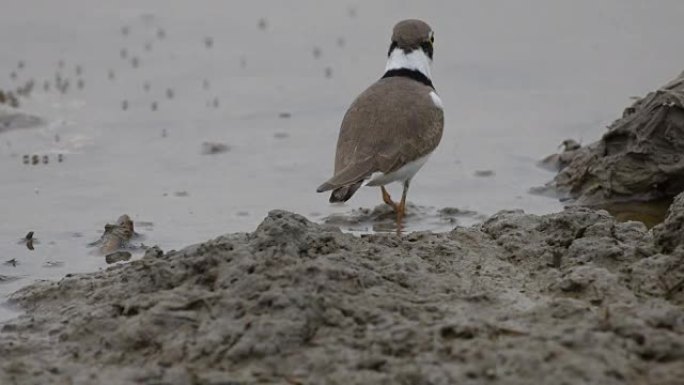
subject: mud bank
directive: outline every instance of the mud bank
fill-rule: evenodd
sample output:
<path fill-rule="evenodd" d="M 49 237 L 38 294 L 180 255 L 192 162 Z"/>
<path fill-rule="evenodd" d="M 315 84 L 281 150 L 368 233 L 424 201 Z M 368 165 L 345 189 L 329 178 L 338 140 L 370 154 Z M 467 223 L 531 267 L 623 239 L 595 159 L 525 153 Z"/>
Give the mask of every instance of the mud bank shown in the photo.
<path fill-rule="evenodd" d="M 357 237 L 286 211 L 272 211 L 254 232 L 227 235 L 177 251 L 148 253 L 144 258 L 95 273 L 69 276 L 58 282 L 37 283 L 14 294 L 13 301 L 27 313 L 3 325 L 0 334 L 0 383 L 42 384 L 49 383 L 92 384 L 273 384 L 519 384 L 546 383 L 549 378 L 560 384 L 613 384 L 636 383 L 681 384 L 684 372 L 684 249 L 679 229 L 684 219 L 684 201 L 681 197 L 665 223 L 650 231 L 638 222 L 620 223 L 604 212 L 578 207 L 547 216 L 528 215 L 520 211 L 502 211 L 479 226 L 438 233 L 419 232 L 401 236 L 377 234 Z"/>
<path fill-rule="evenodd" d="M 607 131 L 599 141 L 580 148 L 574 148 L 557 156 L 562 160 L 559 164 L 563 167 L 550 185 L 558 191 L 584 205 L 604 205 L 619 202 L 639 200 L 643 201 L 672 198 L 684 190 L 684 159 L 681 155 L 684 151 L 684 72 L 667 84 L 639 99 L 624 110 L 623 116 L 610 125 Z"/>

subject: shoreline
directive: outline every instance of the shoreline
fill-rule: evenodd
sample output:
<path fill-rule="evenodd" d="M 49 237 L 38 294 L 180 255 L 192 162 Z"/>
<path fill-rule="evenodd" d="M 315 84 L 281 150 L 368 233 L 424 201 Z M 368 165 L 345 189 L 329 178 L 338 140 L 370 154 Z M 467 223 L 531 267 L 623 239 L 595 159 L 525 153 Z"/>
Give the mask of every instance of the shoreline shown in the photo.
<path fill-rule="evenodd" d="M 229 234 L 179 250 L 154 254 L 98 272 L 67 277 L 58 282 L 37 283 L 20 290 L 11 299 L 27 312 L 2 326 L 0 348 L 5 361 L 0 368 L 2 383 L 193 383 L 336 383 L 369 384 L 408 381 L 422 383 L 540 383 L 550 375 L 567 382 L 580 377 L 593 385 L 641 381 L 673 385 L 684 376 L 684 286 L 684 254 L 678 229 L 684 217 L 684 196 L 677 197 L 665 222 L 650 230 L 639 222 L 618 222 L 606 212 L 576 207 L 541 216 L 503 210 L 479 225 L 443 233 L 417 232 L 399 236 L 387 234 L 351 235 L 331 226 L 316 224 L 299 215 L 279 210 L 271 211 L 254 232 Z"/>

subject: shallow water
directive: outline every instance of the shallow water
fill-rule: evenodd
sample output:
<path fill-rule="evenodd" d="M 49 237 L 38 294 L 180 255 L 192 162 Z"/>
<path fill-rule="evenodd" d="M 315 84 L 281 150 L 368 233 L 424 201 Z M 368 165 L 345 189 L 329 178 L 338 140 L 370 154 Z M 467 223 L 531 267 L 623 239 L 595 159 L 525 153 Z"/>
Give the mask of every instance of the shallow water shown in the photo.
<path fill-rule="evenodd" d="M 338 127 L 344 111 L 355 95 L 382 74 L 391 25 L 402 18 L 417 17 L 428 20 L 437 33 L 433 79 L 446 108 L 446 128 L 442 144 L 412 184 L 408 199 L 418 205 L 435 208 L 408 222 L 408 230 L 445 230 L 475 222 L 479 216 L 459 217 L 456 222 L 437 218 L 436 208 L 454 207 L 487 215 L 502 209 L 521 208 L 534 213 L 546 213 L 562 207 L 555 199 L 529 194 L 528 190 L 549 180 L 553 175 L 534 166 L 536 161 L 554 150 L 564 138 L 593 142 L 629 102 L 629 96 L 643 94 L 681 71 L 684 51 L 678 49 L 684 3 L 672 0 L 651 4 L 638 0 L 553 2 L 393 1 L 320 3 L 313 1 L 112 1 L 108 2 L 27 0 L 6 3 L 0 16 L 0 88 L 10 89 L 27 80 L 36 78 L 36 89 L 21 108 L 49 120 L 46 126 L 0 133 L 0 262 L 15 258 L 17 265 L 0 264 L 0 275 L 22 278 L 0 284 L 1 297 L 32 281 L 105 268 L 104 258 L 85 246 L 100 236 L 105 224 L 125 213 L 131 215 L 148 242 L 169 250 L 230 232 L 252 230 L 272 207 L 293 210 L 315 219 L 381 203 L 378 189 L 361 189 L 347 205 L 332 206 L 314 189 L 330 176 Z M 226 143 L 228 151 L 212 155 L 202 155 L 203 142 Z M 49 155 L 49 163 L 32 166 L 22 164 L 23 154 Z M 31 230 L 39 241 L 31 251 L 17 241 Z M 71 84 L 65 95 L 55 91 L 54 80 L 58 73 Z M 42 89 L 46 80 L 52 82 L 49 92 Z M 0 319 L 12 313 L 0 309 Z"/>
<path fill-rule="evenodd" d="M 620 221 L 638 221 L 644 223 L 649 229 L 662 222 L 667 215 L 668 210 L 673 200 L 669 198 L 645 202 L 630 202 L 614 203 L 597 208 L 604 209 Z"/>

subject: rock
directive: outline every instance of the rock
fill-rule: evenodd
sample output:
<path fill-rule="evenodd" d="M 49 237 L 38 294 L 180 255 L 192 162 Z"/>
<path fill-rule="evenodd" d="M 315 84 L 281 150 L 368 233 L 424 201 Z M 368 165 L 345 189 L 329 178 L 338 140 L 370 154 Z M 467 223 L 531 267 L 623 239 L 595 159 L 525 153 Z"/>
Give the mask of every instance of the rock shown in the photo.
<path fill-rule="evenodd" d="M 572 156 L 567 165 L 558 173 L 551 185 L 559 192 L 576 200 L 581 204 L 594 205 L 633 200 L 650 200 L 673 197 L 684 190 L 684 72 L 679 77 L 666 85 L 640 99 L 626 109 L 622 117 L 609 126 L 607 131 L 599 141 L 573 151 Z"/>
<path fill-rule="evenodd" d="M 149 248 L 145 251 L 143 258 L 159 258 L 163 257 L 164 253 L 158 246 L 154 246 Z"/>
<path fill-rule="evenodd" d="M 132 255 L 130 252 L 124 251 L 116 251 L 105 256 L 105 260 L 107 264 L 110 264 L 118 262 L 127 261 L 131 259 Z"/>
<path fill-rule="evenodd" d="M 677 195 L 668 209 L 667 215 L 663 223 L 656 225 L 653 229 L 656 247 L 662 252 L 666 253 L 670 253 L 680 246 L 684 244 L 684 193 Z"/>
<path fill-rule="evenodd" d="M 38 282 L 12 295 L 11 301 L 27 313 L 5 324 L 0 335 L 0 383 L 72 383 L 85 378 L 89 384 L 180 383 L 300 383 L 304 384 L 471 383 L 521 384 L 555 382 L 593 384 L 651 383 L 673 384 L 681 382 L 684 364 L 684 290 L 683 247 L 668 255 L 657 253 L 653 235 L 639 222 L 620 223 L 605 212 L 577 207 L 541 217 L 518 211 L 502 211 L 480 225 L 444 233 L 374 234 L 357 237 L 282 210 L 271 211 L 254 232 L 231 234 L 165 254 L 151 248 L 146 257 L 90 274 L 75 274 L 56 282 Z"/>
<path fill-rule="evenodd" d="M 131 240 L 136 234 L 134 230 L 134 224 L 128 215 L 123 215 L 118 218 L 115 224 L 106 224 L 104 230 L 103 234 L 99 240 L 90 244 L 90 246 L 98 246 L 99 251 L 103 254 L 109 254 L 124 248 L 128 247 Z"/>

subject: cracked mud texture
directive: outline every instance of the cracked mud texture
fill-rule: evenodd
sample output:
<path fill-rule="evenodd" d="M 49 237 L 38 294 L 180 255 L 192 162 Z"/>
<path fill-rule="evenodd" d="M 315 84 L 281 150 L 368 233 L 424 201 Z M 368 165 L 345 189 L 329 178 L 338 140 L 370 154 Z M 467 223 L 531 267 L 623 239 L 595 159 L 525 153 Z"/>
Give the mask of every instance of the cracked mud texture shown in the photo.
<path fill-rule="evenodd" d="M 551 184 L 557 191 L 586 205 L 601 205 L 614 202 L 671 198 L 684 190 L 684 72 L 675 79 L 626 108 L 622 117 L 613 123 L 599 141 L 573 151 L 571 160 L 558 174 Z"/>
<path fill-rule="evenodd" d="M 605 212 L 575 207 L 556 214 L 538 216 L 516 211 L 502 211 L 480 225 L 444 233 L 377 234 L 358 237 L 285 211 L 272 211 L 254 232 L 227 235 L 177 251 L 149 253 L 143 258 L 96 273 L 69 276 L 60 281 L 34 284 L 15 293 L 12 300 L 27 313 L 3 326 L 0 335 L 0 384 L 10 384 L 541 384 L 552 378 L 555 384 L 681 384 L 684 377 L 684 249 L 661 246 L 670 228 L 665 225 L 655 236 L 640 222 L 619 223 Z M 683 213 L 677 210 L 667 219 L 679 221 Z"/>

